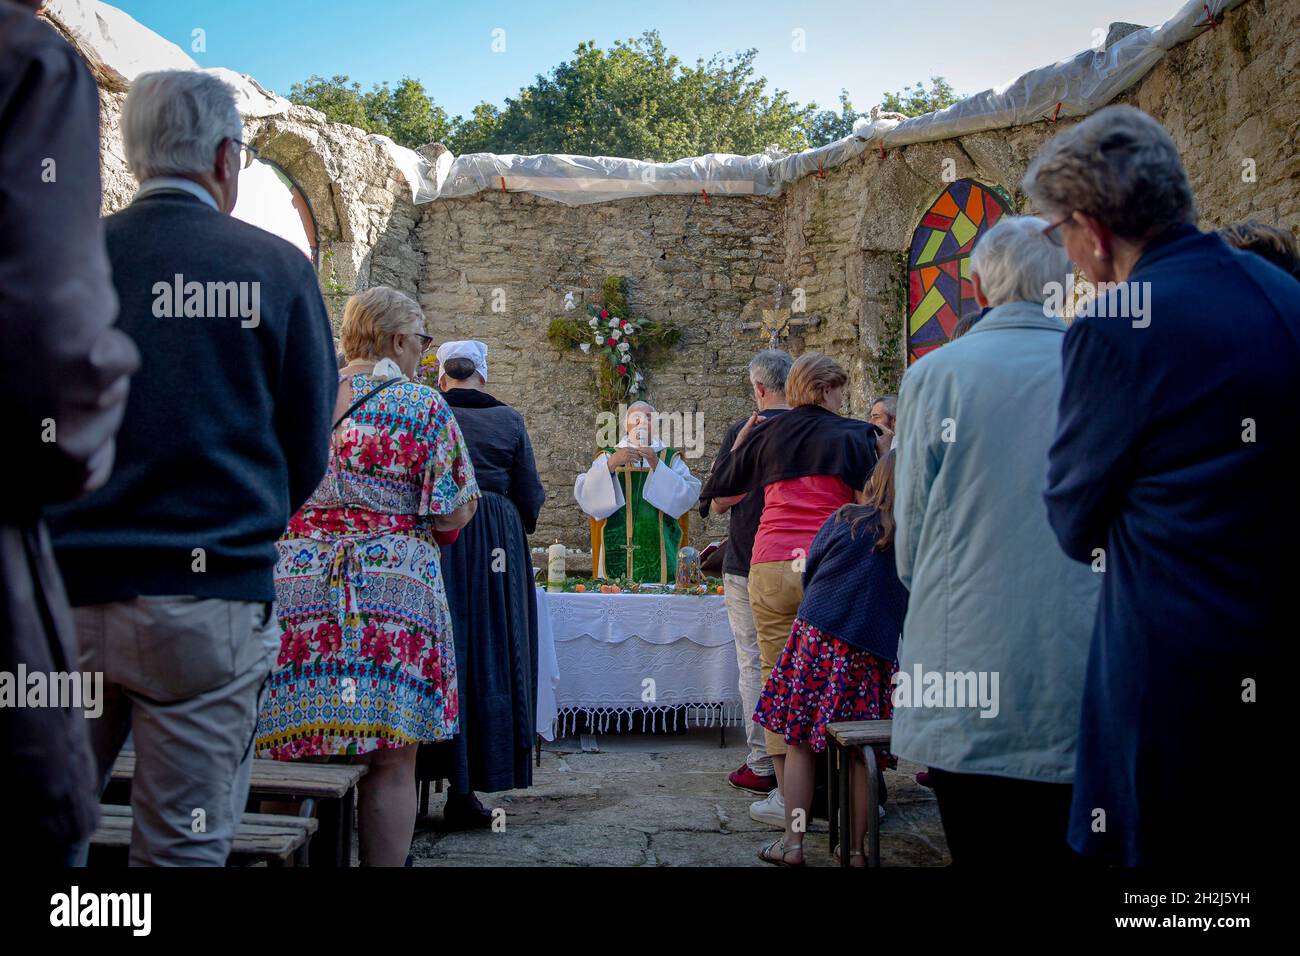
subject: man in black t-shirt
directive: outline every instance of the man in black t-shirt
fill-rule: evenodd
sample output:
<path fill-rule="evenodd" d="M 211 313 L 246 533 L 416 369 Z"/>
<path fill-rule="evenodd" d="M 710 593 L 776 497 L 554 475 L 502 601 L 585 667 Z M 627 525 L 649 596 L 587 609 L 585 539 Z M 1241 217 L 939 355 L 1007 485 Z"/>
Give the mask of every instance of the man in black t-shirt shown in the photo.
<path fill-rule="evenodd" d="M 752 550 L 763 508 L 763 490 L 757 488 L 742 496 L 716 498 L 710 494 L 710 482 L 706 482 L 700 496 L 700 515 L 729 513 L 729 532 L 723 564 L 726 606 L 736 648 L 740 677 L 739 681 L 749 752 L 745 763 L 728 776 L 733 787 L 765 797 L 775 791 L 776 781 L 771 761 L 766 751 L 762 728 L 751 720 L 762 687 L 759 654 L 755 627 L 749 603 L 748 578 Z M 760 419 L 787 411 L 784 382 L 794 361 L 789 353 L 769 348 L 757 354 L 749 363 L 748 373 Z M 715 474 L 730 452 L 738 434 L 748 419 L 733 423 L 725 435 L 711 472 Z"/>

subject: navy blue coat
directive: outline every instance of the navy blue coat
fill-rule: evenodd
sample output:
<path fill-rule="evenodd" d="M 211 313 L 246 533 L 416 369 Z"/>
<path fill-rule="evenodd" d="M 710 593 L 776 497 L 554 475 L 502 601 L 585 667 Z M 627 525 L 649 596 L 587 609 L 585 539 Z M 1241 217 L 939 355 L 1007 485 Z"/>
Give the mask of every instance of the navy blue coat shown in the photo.
<path fill-rule="evenodd" d="M 874 549 L 880 531 L 878 522 L 873 522 L 853 533 L 851 523 L 832 515 L 820 528 L 810 547 L 803 576 L 803 595 L 797 616 L 822 631 L 883 660 L 897 661 L 899 640 L 908 604 L 908 591 L 898 578 L 892 545 L 881 551 Z"/>
<path fill-rule="evenodd" d="M 1203 862 L 1265 853 L 1260 831 L 1269 815 L 1225 806 L 1220 777 L 1228 766 L 1266 766 L 1265 723 L 1250 688 L 1264 680 L 1283 638 L 1292 567 L 1271 554 L 1271 541 L 1293 546 L 1297 538 L 1294 455 L 1300 440 L 1300 284 L 1261 258 L 1229 248 L 1218 236 L 1182 226 L 1146 250 L 1127 281 L 1149 291 L 1149 324 L 1138 328 L 1130 318 L 1087 317 L 1075 320 L 1063 344 L 1064 380 L 1045 496 L 1050 522 L 1064 550 L 1076 560 L 1092 562 L 1104 579 L 1084 686 L 1070 841 L 1081 852 L 1126 865 Z"/>

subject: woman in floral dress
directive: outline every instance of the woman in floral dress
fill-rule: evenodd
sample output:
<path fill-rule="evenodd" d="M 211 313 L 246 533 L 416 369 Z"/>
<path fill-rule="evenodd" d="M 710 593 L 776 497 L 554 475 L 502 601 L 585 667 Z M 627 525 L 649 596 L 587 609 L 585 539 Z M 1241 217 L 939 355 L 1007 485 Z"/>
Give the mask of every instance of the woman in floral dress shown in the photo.
<path fill-rule="evenodd" d="M 436 390 L 411 380 L 430 341 L 417 303 L 387 287 L 374 287 L 348 300 L 340 337 L 349 364 L 342 369 L 329 467 L 319 487 L 294 518 L 279 543 L 275 582 L 282 646 L 260 713 L 257 753 L 281 760 L 344 758 L 369 765 L 359 789 L 360 852 L 362 865 L 401 865 L 408 853 L 416 816 L 415 759 L 419 743 L 447 740 L 457 732 L 458 699 L 453 640 L 440 565 L 439 542 L 446 543 L 473 517 L 480 489 L 453 414 Z"/>

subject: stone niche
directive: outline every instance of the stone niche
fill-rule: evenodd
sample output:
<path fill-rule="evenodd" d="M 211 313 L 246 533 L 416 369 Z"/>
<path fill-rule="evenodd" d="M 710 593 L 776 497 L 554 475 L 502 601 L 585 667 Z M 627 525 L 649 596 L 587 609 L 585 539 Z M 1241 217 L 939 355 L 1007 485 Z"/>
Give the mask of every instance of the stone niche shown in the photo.
<path fill-rule="evenodd" d="M 836 357 L 850 372 L 848 413 L 863 417 L 873 396 L 896 389 L 904 370 L 907 252 L 921 215 L 945 186 L 945 174 L 976 180 L 1006 196 L 1014 213 L 1031 212 L 1019 187 L 1026 167 L 1042 144 L 1069 122 L 1042 122 L 860 156 L 793 184 L 775 198 L 657 196 L 573 208 L 527 194 L 491 192 L 414 206 L 406 182 L 382 150 L 357 129 L 327 122 L 314 110 L 297 107 L 284 116 L 249 122 L 249 139 L 295 181 L 311 206 L 317 229 L 322 290 L 337 317 L 348 293 L 375 284 L 389 284 L 416 296 L 437 339 L 475 337 L 490 345 L 491 392 L 522 411 L 548 495 L 533 543 L 589 547 L 589 526 L 572 501 L 572 484 L 597 449 L 596 401 L 591 357 L 551 346 L 545 332 L 571 290 L 579 302 L 592 301 L 608 274 L 627 277 L 633 314 L 674 320 L 683 333 L 672 353 L 648 369 L 648 396 L 662 411 L 703 414 L 703 453 L 689 464 L 704 476 L 727 426 L 753 410 L 745 365 L 766 342 L 759 330 L 741 328 L 799 289 L 815 322 L 793 329 L 784 346 L 794 353 L 817 349 Z M 1253 0 L 1231 11 L 1223 24 L 1168 52 L 1146 77 L 1118 98 L 1160 118 L 1178 143 L 1196 190 L 1203 228 L 1252 217 L 1294 230 L 1300 227 L 1300 163 L 1295 150 L 1300 122 L 1300 0 Z M 119 208 L 132 194 L 116 127 L 122 92 L 102 91 L 105 209 Z M 692 518 L 691 544 L 725 535 L 726 521 Z"/>

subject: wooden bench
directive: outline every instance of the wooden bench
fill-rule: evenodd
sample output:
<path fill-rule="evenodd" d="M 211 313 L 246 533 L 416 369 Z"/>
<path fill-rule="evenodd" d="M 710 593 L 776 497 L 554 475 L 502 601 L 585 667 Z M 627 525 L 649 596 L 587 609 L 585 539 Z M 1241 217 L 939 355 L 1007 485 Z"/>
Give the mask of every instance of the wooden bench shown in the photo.
<path fill-rule="evenodd" d="M 889 747 L 892 734 L 892 719 L 832 723 L 827 727 L 828 755 L 828 793 L 829 843 L 834 848 L 838 838 L 840 843 L 840 866 L 849 867 L 849 848 L 842 843 L 851 833 L 852 792 L 851 787 L 852 776 L 848 762 L 852 748 L 860 748 L 867 770 L 868 803 L 867 812 L 867 866 L 880 866 L 879 843 L 879 787 L 880 771 L 874 749 L 878 746 Z"/>
<path fill-rule="evenodd" d="M 274 866 L 302 865 L 306 863 L 306 848 L 320 824 L 315 818 L 265 814 L 245 813 L 235 833 L 228 864 L 243 865 L 259 862 Z M 129 851 L 132 836 L 133 816 L 130 806 L 101 804 L 101 822 L 91 838 L 91 847 L 111 851 Z"/>
<path fill-rule="evenodd" d="M 300 816 L 309 817 L 314 815 L 320 826 L 320 834 L 311 841 L 308 853 L 309 865 L 317 867 L 347 867 L 351 865 L 353 820 L 357 784 L 369 769 L 365 765 L 254 759 L 250 779 L 250 804 L 262 801 L 292 802 L 300 804 Z M 119 754 L 112 771 L 112 782 L 129 785 L 135 771 L 135 753 Z"/>

